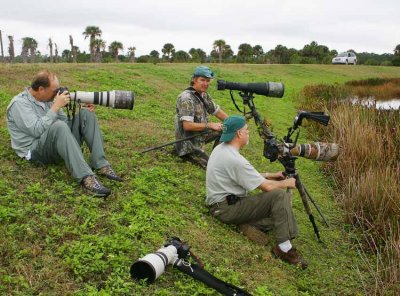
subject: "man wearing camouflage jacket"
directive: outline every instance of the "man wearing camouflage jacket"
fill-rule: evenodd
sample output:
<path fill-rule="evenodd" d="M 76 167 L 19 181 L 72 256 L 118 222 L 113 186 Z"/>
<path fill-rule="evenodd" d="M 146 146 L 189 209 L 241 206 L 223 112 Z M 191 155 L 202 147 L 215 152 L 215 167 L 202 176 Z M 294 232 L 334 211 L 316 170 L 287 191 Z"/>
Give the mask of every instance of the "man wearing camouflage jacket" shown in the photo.
<path fill-rule="evenodd" d="M 213 102 L 207 91 L 212 79 L 214 78 L 214 74 L 209 67 L 200 66 L 195 69 L 191 81 L 191 86 L 182 92 L 178 97 L 176 105 L 175 132 L 176 140 L 199 134 L 199 136 L 188 140 L 176 143 L 176 150 L 178 155 L 184 159 L 197 164 L 205 169 L 207 165 L 208 156 L 204 149 L 206 143 L 213 141 L 218 141 L 222 130 L 222 123 L 209 122 L 208 117 L 209 114 L 216 116 L 221 122 L 229 116 L 217 105 Z M 201 134 L 205 131 L 209 131 L 209 133 Z"/>

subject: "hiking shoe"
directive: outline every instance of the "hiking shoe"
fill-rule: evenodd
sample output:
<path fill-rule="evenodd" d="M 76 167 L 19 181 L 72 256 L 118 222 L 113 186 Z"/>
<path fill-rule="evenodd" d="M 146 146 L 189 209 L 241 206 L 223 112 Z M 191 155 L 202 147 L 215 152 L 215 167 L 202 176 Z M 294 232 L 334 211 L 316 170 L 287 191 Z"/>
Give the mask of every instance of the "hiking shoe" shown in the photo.
<path fill-rule="evenodd" d="M 118 181 L 123 181 L 123 179 L 117 175 L 111 167 L 110 165 L 107 165 L 99 169 L 98 173 L 106 177 L 111 180 Z"/>
<path fill-rule="evenodd" d="M 95 175 L 88 175 L 90 176 L 86 176 L 82 181 L 81 184 L 83 188 L 87 193 L 100 197 L 107 197 L 111 192 L 108 188 L 104 187 L 99 180 L 98 181 Z"/>
<path fill-rule="evenodd" d="M 246 223 L 247 224 L 240 224 L 238 227 L 239 231 L 245 236 L 252 241 L 259 245 L 263 245 L 264 246 L 268 244 L 268 238 L 266 234 L 265 233 L 254 226 Z"/>
<path fill-rule="evenodd" d="M 273 254 L 277 257 L 286 262 L 293 265 L 299 265 L 303 269 L 307 268 L 308 264 L 301 258 L 296 249 L 292 247 L 287 253 L 283 252 L 279 247 L 278 245 L 275 245 L 272 250 Z"/>

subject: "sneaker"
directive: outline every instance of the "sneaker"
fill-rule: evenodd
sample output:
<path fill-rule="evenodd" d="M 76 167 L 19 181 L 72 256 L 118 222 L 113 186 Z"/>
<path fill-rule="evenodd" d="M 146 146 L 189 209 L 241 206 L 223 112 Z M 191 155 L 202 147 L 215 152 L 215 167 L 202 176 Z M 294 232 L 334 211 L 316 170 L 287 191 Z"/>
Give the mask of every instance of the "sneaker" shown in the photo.
<path fill-rule="evenodd" d="M 116 181 L 123 181 L 123 179 L 115 173 L 113 169 L 112 169 L 110 165 L 107 165 L 99 169 L 98 173 L 101 175 L 106 176 L 108 179 Z"/>
<path fill-rule="evenodd" d="M 107 197 L 111 192 L 108 188 L 104 187 L 99 180 L 98 181 L 95 175 L 88 175 L 90 176 L 86 176 L 82 181 L 81 184 L 83 188 L 87 193 L 95 195 L 101 197 Z"/>
<path fill-rule="evenodd" d="M 272 250 L 273 254 L 277 257 L 286 262 L 293 265 L 298 265 L 302 267 L 302 269 L 303 269 L 307 268 L 308 264 L 301 258 L 296 249 L 292 247 L 287 253 L 283 252 L 279 247 L 278 245 L 275 245 Z"/>
<path fill-rule="evenodd" d="M 240 224 L 238 227 L 239 231 L 245 236 L 249 239 L 257 244 L 262 245 L 264 246 L 268 244 L 268 238 L 266 234 L 265 233 L 254 226 L 246 223 L 247 224 Z"/>

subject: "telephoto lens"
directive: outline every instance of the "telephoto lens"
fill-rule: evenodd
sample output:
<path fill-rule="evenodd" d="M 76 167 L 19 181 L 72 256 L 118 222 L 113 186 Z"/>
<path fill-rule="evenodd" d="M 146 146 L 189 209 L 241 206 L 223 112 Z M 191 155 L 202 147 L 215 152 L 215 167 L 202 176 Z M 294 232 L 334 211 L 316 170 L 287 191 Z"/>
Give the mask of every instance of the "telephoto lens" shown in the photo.
<path fill-rule="evenodd" d="M 70 92 L 71 101 L 77 101 L 83 103 L 93 104 L 118 109 L 128 109 L 132 110 L 134 105 L 134 93 L 131 91 L 115 90 L 110 91 L 94 92 L 90 92 L 78 91 Z"/>
<path fill-rule="evenodd" d="M 220 90 L 225 90 L 225 89 L 242 91 L 242 92 L 246 93 L 262 95 L 270 97 L 276 97 L 281 98 L 284 94 L 284 85 L 279 82 L 274 82 L 252 83 L 246 83 L 230 82 L 222 80 L 217 80 L 217 89 Z"/>

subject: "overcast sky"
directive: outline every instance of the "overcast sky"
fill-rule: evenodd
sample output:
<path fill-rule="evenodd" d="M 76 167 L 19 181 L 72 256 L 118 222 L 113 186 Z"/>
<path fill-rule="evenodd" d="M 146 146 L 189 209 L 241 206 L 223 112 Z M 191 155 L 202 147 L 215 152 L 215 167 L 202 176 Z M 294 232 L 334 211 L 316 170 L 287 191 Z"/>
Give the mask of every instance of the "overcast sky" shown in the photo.
<path fill-rule="evenodd" d="M 49 0 L 0 0 L 0 28 L 2 32 L 5 55 L 8 55 L 8 35 L 13 35 L 16 54 L 21 54 L 22 37 L 31 37 L 37 40 L 39 44 L 38 48 L 44 55 L 50 51 L 47 46 L 49 37 L 58 45 L 60 56 L 63 49 L 69 49 L 69 35 L 73 36 L 75 45 L 82 51 L 88 52 L 89 41 L 81 34 L 87 26 L 98 26 L 102 31 L 102 37 L 106 42 L 107 47 L 113 41 L 123 42 L 125 55 L 129 46 L 136 46 L 136 56 L 147 54 L 154 49 L 160 52 L 165 43 L 173 43 L 176 50 L 188 50 L 193 47 L 202 49 L 209 54 L 216 39 L 224 39 L 236 54 L 240 43 L 260 44 L 266 52 L 280 43 L 289 48 L 302 49 L 304 45 L 314 41 L 340 52 L 353 49 L 357 52 L 392 53 L 396 45 L 400 43 L 400 0 L 351 0 L 343 1 L 281 0 L 277 1 L 267 0 L 186 0 L 157 1 L 153 0 L 110 1 L 78 0 L 59 1 Z"/>

